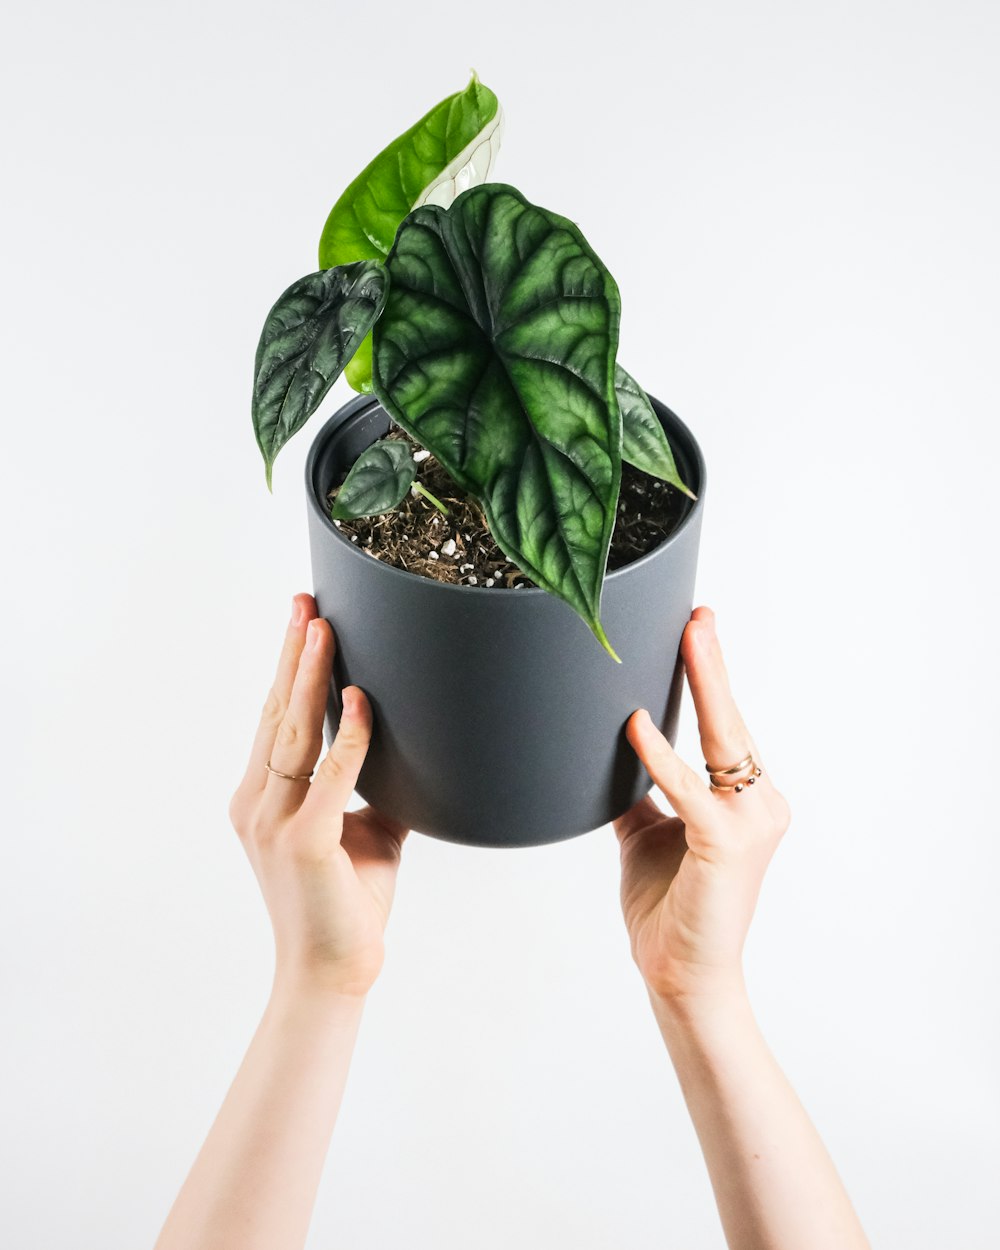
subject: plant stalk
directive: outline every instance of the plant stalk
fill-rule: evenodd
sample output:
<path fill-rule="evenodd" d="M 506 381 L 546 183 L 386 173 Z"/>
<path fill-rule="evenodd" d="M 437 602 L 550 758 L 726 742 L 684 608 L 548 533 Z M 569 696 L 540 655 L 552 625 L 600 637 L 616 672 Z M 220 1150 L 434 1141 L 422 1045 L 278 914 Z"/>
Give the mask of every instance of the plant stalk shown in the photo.
<path fill-rule="evenodd" d="M 444 515 L 449 515 L 449 511 L 444 504 L 418 481 L 413 481 L 414 488 L 421 494 Z"/>

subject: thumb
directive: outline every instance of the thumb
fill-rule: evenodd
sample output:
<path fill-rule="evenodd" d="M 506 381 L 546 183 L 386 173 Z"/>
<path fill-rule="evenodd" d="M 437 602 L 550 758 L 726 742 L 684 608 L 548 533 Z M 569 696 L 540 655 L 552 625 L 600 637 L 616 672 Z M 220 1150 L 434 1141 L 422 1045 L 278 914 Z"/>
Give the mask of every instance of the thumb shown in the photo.
<path fill-rule="evenodd" d="M 705 820 L 713 810 L 713 800 L 709 788 L 701 779 L 677 754 L 668 740 L 655 725 L 646 709 L 639 709 L 629 719 L 626 725 L 626 736 L 654 782 L 662 792 L 677 815 L 687 824 L 696 824 Z"/>
<path fill-rule="evenodd" d="M 367 753 L 372 731 L 372 714 L 368 698 L 358 686 L 346 686 L 342 692 L 342 713 L 339 728 L 334 740 L 318 767 L 305 804 L 315 814 L 342 816 L 351 797 Z"/>

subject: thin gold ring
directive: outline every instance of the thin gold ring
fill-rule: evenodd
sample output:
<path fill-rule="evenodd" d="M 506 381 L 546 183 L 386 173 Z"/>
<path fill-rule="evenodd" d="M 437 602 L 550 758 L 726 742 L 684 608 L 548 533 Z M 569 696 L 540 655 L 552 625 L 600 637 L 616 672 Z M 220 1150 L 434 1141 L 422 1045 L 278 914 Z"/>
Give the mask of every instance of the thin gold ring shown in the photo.
<path fill-rule="evenodd" d="M 762 769 L 754 763 L 752 755 L 747 755 L 739 764 L 723 769 L 711 769 L 710 765 L 705 764 L 710 773 L 710 786 L 717 789 L 732 790 L 736 793 L 740 793 L 747 787 L 755 784 L 757 779 L 762 775 Z M 724 783 L 716 780 L 716 776 L 724 776 L 737 772 L 748 765 L 752 768 L 750 774 L 736 782 Z"/>
<path fill-rule="evenodd" d="M 308 780 L 312 777 L 314 769 L 308 774 L 294 775 L 286 774 L 275 769 L 270 764 L 270 760 L 268 760 L 265 765 L 266 770 L 271 774 L 284 779 L 293 780 Z"/>
<path fill-rule="evenodd" d="M 733 774 L 743 769 L 749 764 L 753 764 L 752 755 L 748 754 L 739 763 L 729 767 L 714 769 L 706 763 L 705 767 L 708 772 L 713 775 L 726 775 Z"/>

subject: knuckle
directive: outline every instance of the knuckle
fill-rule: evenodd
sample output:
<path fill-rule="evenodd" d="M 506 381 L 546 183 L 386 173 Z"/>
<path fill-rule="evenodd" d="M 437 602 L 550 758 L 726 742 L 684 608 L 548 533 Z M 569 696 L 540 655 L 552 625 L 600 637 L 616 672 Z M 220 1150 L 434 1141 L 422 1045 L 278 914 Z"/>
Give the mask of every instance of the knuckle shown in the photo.
<path fill-rule="evenodd" d="M 261 718 L 266 724 L 273 725 L 279 724 L 284 714 L 284 706 L 281 699 L 273 686 L 269 691 L 262 709 Z"/>
<path fill-rule="evenodd" d="M 323 779 L 329 782 L 337 782 L 345 775 L 344 762 L 331 750 L 324 757 L 319 768 L 319 772 Z"/>
<path fill-rule="evenodd" d="M 703 788 L 703 783 L 693 772 L 689 767 L 683 767 L 677 771 L 676 782 L 676 789 L 681 793 L 685 795 L 692 796 L 698 791 Z"/>
<path fill-rule="evenodd" d="M 704 744 L 707 749 L 707 759 L 720 761 L 718 767 L 727 766 L 734 763 L 749 751 L 748 744 L 750 740 L 749 732 L 738 710 L 734 707 L 722 715 L 719 725 Z"/>
<path fill-rule="evenodd" d="M 355 724 L 343 725 L 338 733 L 337 738 L 341 746 L 348 751 L 353 752 L 360 750 L 367 745 L 368 735 L 364 728 Z"/>
<path fill-rule="evenodd" d="M 749 743 L 749 733 L 746 725 L 739 711 L 734 707 L 731 711 L 726 732 L 726 740 L 733 743 Z"/>
<path fill-rule="evenodd" d="M 246 825 L 246 804 L 241 790 L 237 789 L 229 801 L 228 814 L 230 821 L 237 833 L 243 837 Z"/>
<path fill-rule="evenodd" d="M 785 797 L 779 791 L 774 791 L 771 809 L 774 833 L 780 838 L 787 832 L 791 822 L 791 809 Z"/>
<path fill-rule="evenodd" d="M 286 713 L 278 727 L 276 737 L 276 743 L 283 747 L 294 747 L 299 741 L 301 736 L 299 727 Z"/>

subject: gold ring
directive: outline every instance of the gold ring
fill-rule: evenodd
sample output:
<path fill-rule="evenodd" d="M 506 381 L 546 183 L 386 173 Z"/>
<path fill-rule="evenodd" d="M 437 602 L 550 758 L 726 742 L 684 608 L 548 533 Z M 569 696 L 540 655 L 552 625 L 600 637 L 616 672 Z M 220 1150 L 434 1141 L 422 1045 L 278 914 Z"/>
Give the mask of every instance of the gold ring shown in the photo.
<path fill-rule="evenodd" d="M 752 764 L 752 757 L 749 753 L 746 757 L 737 764 L 724 768 L 714 769 L 708 764 L 705 765 L 706 770 L 711 774 L 716 775 L 726 775 L 735 773 L 745 768 L 748 764 Z"/>
<path fill-rule="evenodd" d="M 308 780 L 312 777 L 314 769 L 308 774 L 294 775 L 286 774 L 271 767 L 269 759 L 265 765 L 266 770 L 271 774 L 289 780 Z"/>
<path fill-rule="evenodd" d="M 723 769 L 712 769 L 710 765 L 706 764 L 706 768 L 710 774 L 710 786 L 717 789 L 732 790 L 737 793 L 742 792 L 747 786 L 754 785 L 758 777 L 762 776 L 762 769 L 754 763 L 752 755 L 748 755 L 737 764 Z M 737 782 L 724 783 L 716 780 L 716 776 L 726 776 L 737 772 L 750 765 L 751 773 Z"/>

